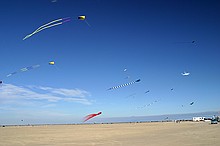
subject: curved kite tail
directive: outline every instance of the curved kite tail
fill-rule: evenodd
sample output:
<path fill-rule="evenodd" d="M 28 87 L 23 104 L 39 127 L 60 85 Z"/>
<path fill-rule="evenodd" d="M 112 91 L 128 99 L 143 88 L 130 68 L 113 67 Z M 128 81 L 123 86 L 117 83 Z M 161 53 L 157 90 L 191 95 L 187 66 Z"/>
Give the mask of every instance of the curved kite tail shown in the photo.
<path fill-rule="evenodd" d="M 90 119 L 84 119 L 83 122 L 85 122 Z"/>
<path fill-rule="evenodd" d="M 22 39 L 25 40 L 33 35 L 31 34 L 27 35 Z"/>
<path fill-rule="evenodd" d="M 82 122 L 85 122 L 92 118 L 93 117 L 89 117 L 83 120 L 85 121 Z"/>
<path fill-rule="evenodd" d="M 92 114 L 90 115 L 86 115 L 88 116 L 84 117 L 84 122 L 85 122 L 92 118 L 93 117 L 95 116 Z"/>
<path fill-rule="evenodd" d="M 102 114 L 102 112 L 98 112 L 97 114 L 92 114 L 88 115 L 85 117 L 84 118 L 84 122 L 85 122 L 90 119 L 98 115 Z"/>
<path fill-rule="evenodd" d="M 68 20 L 66 20 L 61 23 L 65 23 L 71 21 L 70 19 Z"/>
<path fill-rule="evenodd" d="M 62 18 L 62 23 L 65 23 L 71 21 L 71 18 L 70 20 L 71 17 L 64 17 L 66 18 Z"/>
<path fill-rule="evenodd" d="M 62 19 L 62 20 L 71 19 L 71 17 L 65 17 L 63 18 Z"/>

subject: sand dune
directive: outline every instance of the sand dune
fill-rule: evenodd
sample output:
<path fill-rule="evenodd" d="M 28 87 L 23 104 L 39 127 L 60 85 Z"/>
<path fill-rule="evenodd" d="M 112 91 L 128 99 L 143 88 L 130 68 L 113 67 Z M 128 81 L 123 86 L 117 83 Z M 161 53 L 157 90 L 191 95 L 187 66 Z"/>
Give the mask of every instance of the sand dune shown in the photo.
<path fill-rule="evenodd" d="M 30 126 L 14 126 L 0 127 L 0 145 L 3 146 L 172 146 L 176 145 L 181 146 L 203 146 L 207 145 L 212 146 L 220 146 L 220 124 L 212 125 L 205 122 L 184 122 L 180 123 L 166 122 L 157 122 L 155 123 L 131 123 L 111 124 L 77 125 L 52 125 Z"/>

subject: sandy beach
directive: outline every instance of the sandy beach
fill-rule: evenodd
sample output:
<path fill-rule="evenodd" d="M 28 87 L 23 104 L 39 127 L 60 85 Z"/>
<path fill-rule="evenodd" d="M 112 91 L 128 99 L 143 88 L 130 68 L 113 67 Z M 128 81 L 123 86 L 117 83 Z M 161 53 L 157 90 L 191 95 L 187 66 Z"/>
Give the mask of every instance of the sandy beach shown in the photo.
<path fill-rule="evenodd" d="M 28 126 L 12 126 L 0 127 L 0 146 L 61 146 L 128 146 L 171 146 L 175 145 L 182 146 L 201 146 L 205 145 L 214 146 L 218 146 L 220 143 L 220 124 L 211 125 L 210 123 L 202 122 L 184 122 L 180 123 L 168 122 L 157 122 L 153 123 L 130 123 L 108 124 L 75 125 L 50 125 Z"/>

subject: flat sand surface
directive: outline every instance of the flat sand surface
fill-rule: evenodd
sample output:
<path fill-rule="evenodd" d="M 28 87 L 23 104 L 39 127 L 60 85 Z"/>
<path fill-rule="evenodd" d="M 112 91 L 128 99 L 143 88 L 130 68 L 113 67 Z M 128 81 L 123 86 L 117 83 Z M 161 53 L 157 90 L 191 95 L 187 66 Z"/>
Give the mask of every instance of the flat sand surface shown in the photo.
<path fill-rule="evenodd" d="M 72 125 L 51 125 L 29 126 L 14 126 L 0 127 L 0 145 L 3 146 L 220 146 L 220 124 L 212 124 L 204 122 L 184 122 L 180 123 L 168 122 L 156 122 L 154 123 L 132 123 L 110 124 Z"/>

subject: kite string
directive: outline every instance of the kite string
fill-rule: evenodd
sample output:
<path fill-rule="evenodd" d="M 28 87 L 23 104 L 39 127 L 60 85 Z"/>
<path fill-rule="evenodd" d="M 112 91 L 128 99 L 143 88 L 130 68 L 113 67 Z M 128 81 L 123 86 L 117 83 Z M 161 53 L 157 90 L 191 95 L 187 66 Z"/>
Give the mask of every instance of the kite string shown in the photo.
<path fill-rule="evenodd" d="M 92 26 L 86 21 L 88 20 L 84 20 L 86 24 L 90 27 Z"/>

